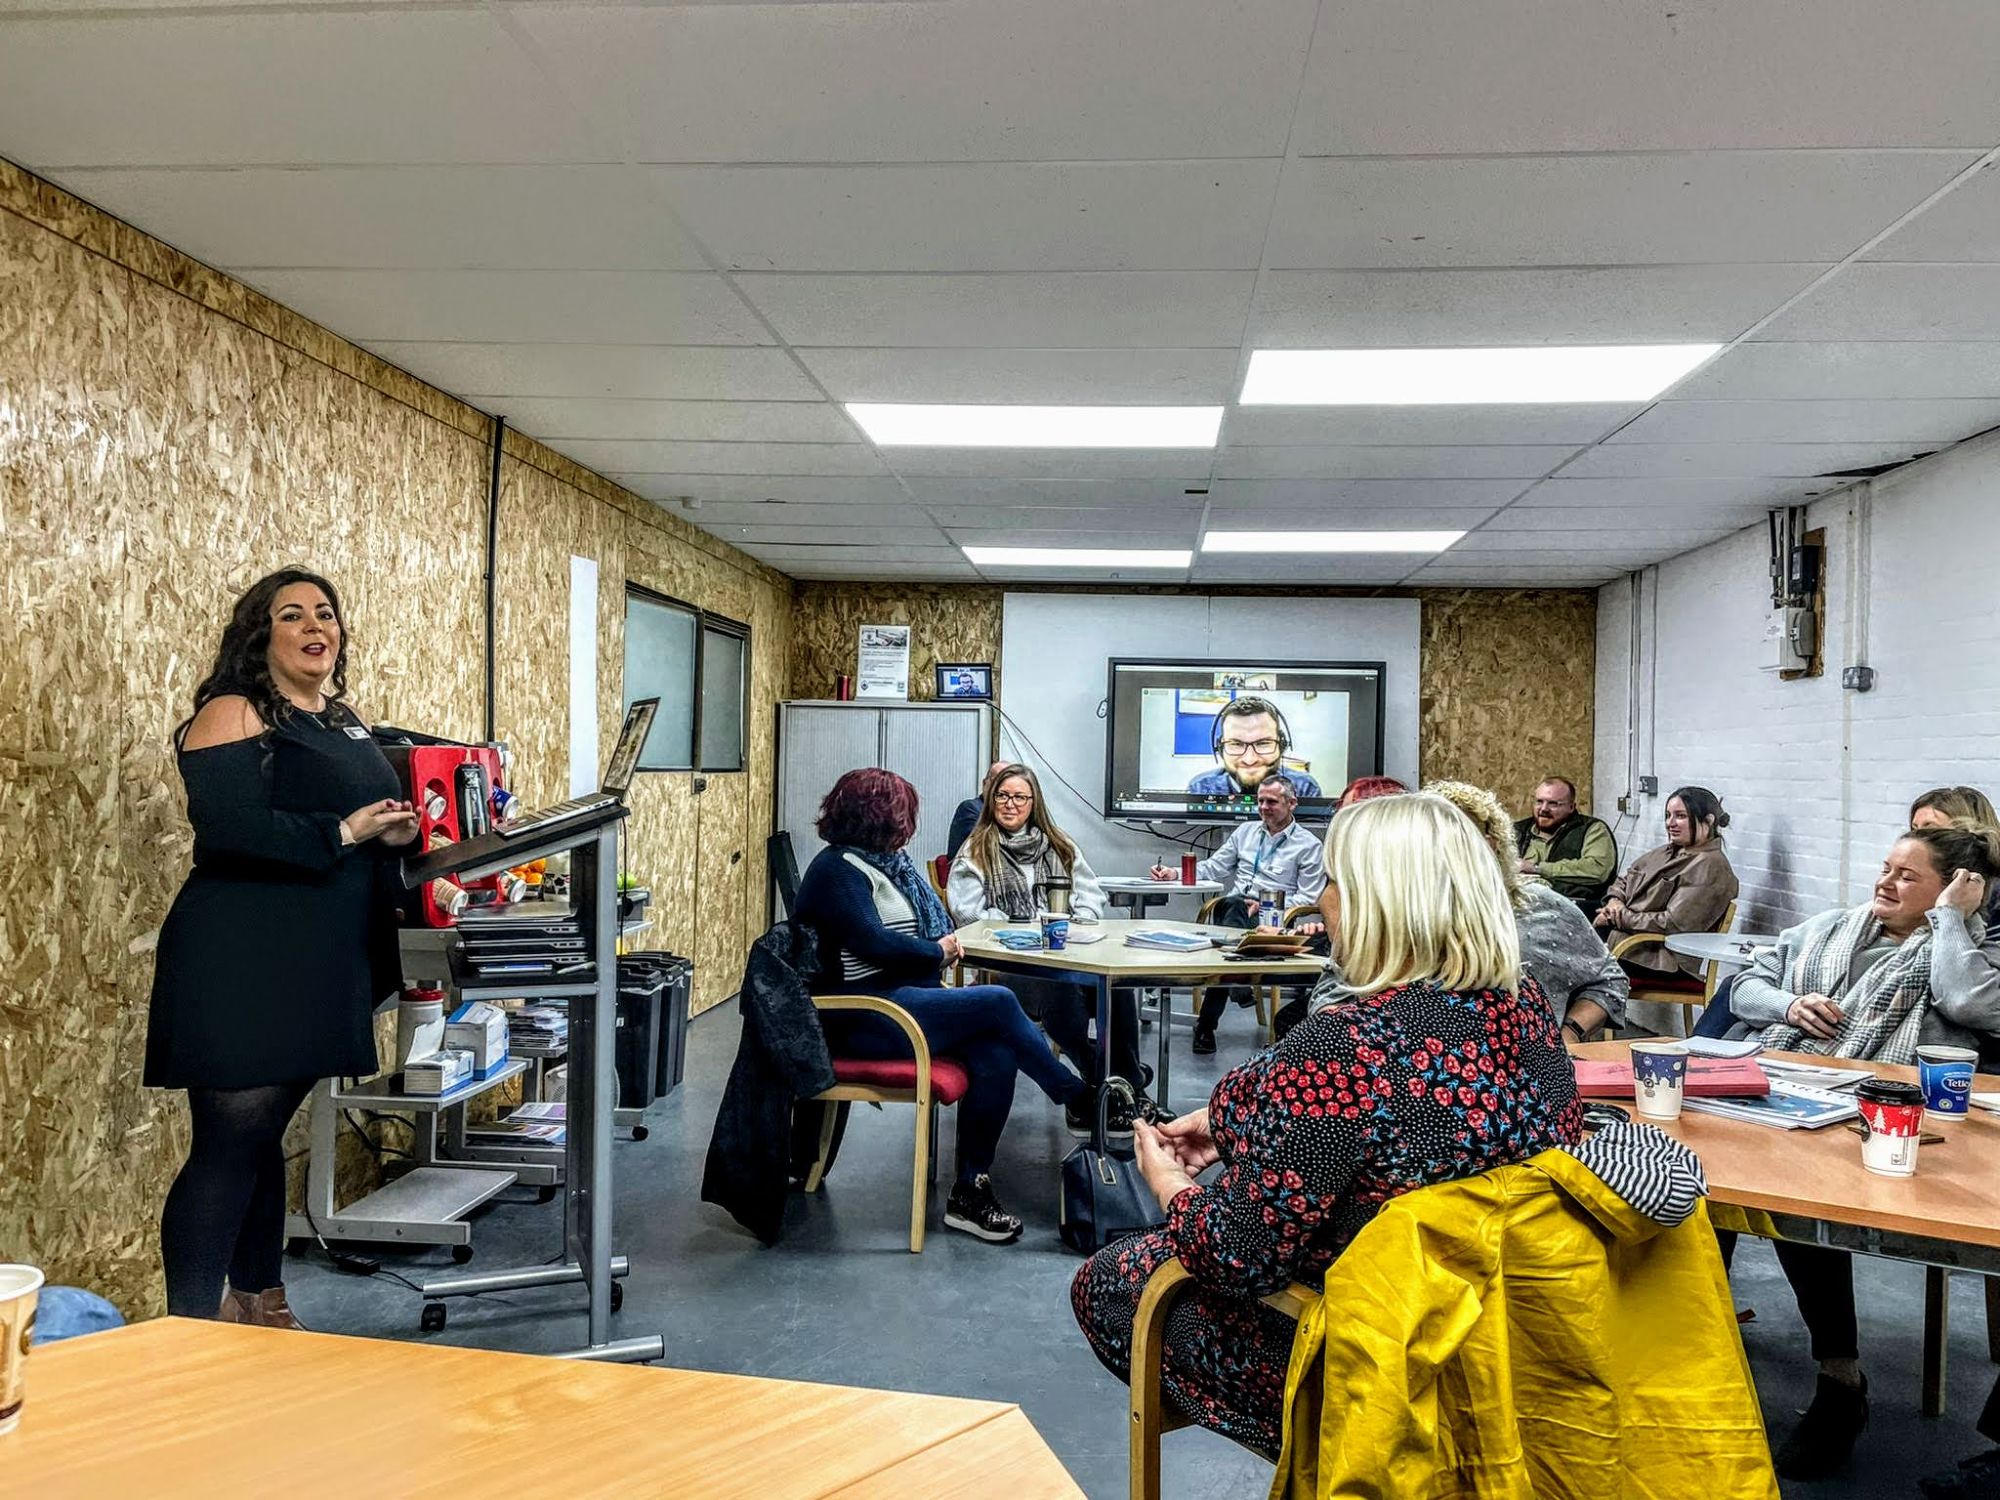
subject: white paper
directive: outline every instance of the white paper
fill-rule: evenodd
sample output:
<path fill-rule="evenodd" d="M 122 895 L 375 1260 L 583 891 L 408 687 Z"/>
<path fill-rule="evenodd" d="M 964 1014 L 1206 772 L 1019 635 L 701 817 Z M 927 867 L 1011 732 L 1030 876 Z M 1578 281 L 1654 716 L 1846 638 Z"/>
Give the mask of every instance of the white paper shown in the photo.
<path fill-rule="evenodd" d="M 600 784 L 597 684 L 598 669 L 598 565 L 595 559 L 572 555 L 570 561 L 569 617 L 569 747 L 568 780 L 570 797 L 584 796 L 597 790 Z"/>
<path fill-rule="evenodd" d="M 910 627 L 906 625 L 862 625 L 859 630 L 856 694 L 858 698 L 881 698 L 907 700 L 909 691 L 909 661 Z"/>

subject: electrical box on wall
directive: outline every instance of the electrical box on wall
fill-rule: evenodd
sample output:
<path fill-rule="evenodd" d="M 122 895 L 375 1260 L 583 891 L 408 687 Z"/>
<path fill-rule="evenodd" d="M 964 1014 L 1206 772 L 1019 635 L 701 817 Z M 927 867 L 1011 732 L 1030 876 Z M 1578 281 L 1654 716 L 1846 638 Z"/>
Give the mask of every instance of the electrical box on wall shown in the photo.
<path fill-rule="evenodd" d="M 1763 671 L 1807 671 L 1813 662 L 1816 643 L 1814 610 L 1803 606 L 1785 606 L 1773 610 L 1767 618 L 1759 664 Z"/>

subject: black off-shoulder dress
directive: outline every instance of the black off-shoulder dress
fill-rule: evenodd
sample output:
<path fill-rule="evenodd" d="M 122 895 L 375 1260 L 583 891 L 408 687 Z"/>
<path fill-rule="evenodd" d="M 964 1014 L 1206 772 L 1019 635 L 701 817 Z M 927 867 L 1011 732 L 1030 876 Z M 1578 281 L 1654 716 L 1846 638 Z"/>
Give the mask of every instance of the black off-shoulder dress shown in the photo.
<path fill-rule="evenodd" d="M 261 737 L 179 753 L 195 840 L 194 865 L 162 928 L 152 995 L 144 1083 L 165 1088 L 239 1088 L 376 1072 L 372 1019 L 374 1004 L 401 984 L 394 916 L 396 850 L 372 840 L 357 846 L 341 845 L 340 818 L 374 800 L 401 796 L 400 781 L 365 726 L 341 704 L 316 714 L 295 710 Z"/>

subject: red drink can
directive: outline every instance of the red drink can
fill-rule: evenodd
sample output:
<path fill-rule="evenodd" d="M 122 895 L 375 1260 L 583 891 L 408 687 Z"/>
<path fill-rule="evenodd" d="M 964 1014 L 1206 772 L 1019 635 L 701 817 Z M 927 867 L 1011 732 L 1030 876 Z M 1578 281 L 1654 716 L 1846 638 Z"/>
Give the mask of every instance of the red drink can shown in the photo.
<path fill-rule="evenodd" d="M 839 674 L 836 679 L 836 701 L 851 701 L 854 697 L 853 680 L 850 674 Z"/>
<path fill-rule="evenodd" d="M 1197 879 L 1197 857 L 1192 853 L 1184 853 L 1181 858 L 1181 880 L 1184 885 L 1193 885 Z"/>

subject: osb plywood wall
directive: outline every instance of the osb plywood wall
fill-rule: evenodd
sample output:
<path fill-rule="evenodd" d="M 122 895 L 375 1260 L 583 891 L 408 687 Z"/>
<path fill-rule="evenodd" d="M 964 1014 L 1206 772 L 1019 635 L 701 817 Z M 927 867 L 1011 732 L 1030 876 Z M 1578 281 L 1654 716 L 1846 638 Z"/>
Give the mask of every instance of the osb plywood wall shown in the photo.
<path fill-rule="evenodd" d="M 1002 589 L 986 586 L 854 585 L 802 582 L 796 585 L 791 651 L 789 696 L 795 698 L 833 698 L 838 675 L 855 673 L 859 626 L 879 623 L 911 625 L 911 697 L 928 701 L 935 693 L 934 665 L 940 661 L 998 663 L 1002 618 Z"/>
<path fill-rule="evenodd" d="M 1421 676 L 1420 761 L 1425 777 L 1455 777 L 1493 788 L 1512 806 L 1525 810 L 1536 780 L 1557 771 L 1574 778 L 1587 807 L 1593 758 L 1595 593 L 1587 590 L 1467 590 L 1409 590 L 1421 603 Z M 790 697 L 830 697 L 836 675 L 855 671 L 856 629 L 862 622 L 912 624 L 912 696 L 932 696 L 932 662 L 999 660 L 1003 588 L 988 586 L 853 585 L 803 582 L 797 585 L 792 634 Z M 1293 589 L 1235 591 L 1285 595 Z M 1131 593 L 1171 593 L 1179 590 L 1154 588 Z"/>
<path fill-rule="evenodd" d="M 0 644 L 0 1196 L 0 1254 L 103 1292 L 135 1317 L 160 1311 L 156 1223 L 160 1202 L 187 1145 L 182 1099 L 139 1087 L 154 938 L 186 866 L 191 842 L 169 745 L 236 593 L 271 566 L 304 561 L 341 585 L 353 637 L 352 692 L 367 714 L 452 736 L 482 730 L 482 555 L 491 427 L 482 416 L 227 279 L 0 161 L 0 604 L 8 623 Z M 531 442 L 511 436 L 503 477 L 497 724 L 517 752 L 517 786 L 531 802 L 565 790 L 568 555 L 590 555 L 600 564 L 600 731 L 607 749 L 619 718 L 624 582 L 627 577 L 753 626 L 752 740 L 747 773 L 723 778 L 722 811 L 702 821 L 686 775 L 641 777 L 628 838 L 627 867 L 660 893 L 658 946 L 691 950 L 697 868 L 736 856 L 730 902 L 703 906 L 705 1001 L 733 990 L 745 936 L 762 927 L 762 832 L 769 822 L 774 711 L 788 663 L 789 581 Z"/>

